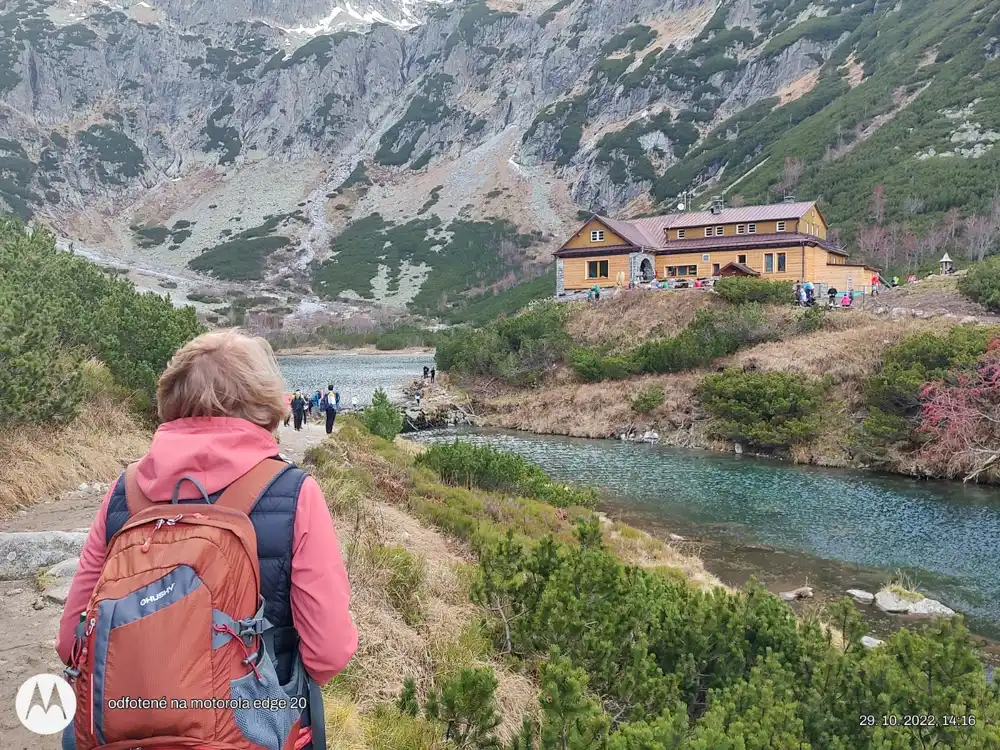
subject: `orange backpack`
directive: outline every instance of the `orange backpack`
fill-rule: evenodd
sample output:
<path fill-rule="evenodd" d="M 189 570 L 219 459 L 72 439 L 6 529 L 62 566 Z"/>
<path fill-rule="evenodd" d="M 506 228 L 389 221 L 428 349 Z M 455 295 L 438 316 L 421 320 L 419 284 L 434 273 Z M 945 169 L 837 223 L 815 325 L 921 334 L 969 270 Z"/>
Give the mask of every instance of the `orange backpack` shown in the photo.
<path fill-rule="evenodd" d="M 102 572 L 78 628 L 68 675 L 74 680 L 78 708 L 75 719 L 76 750 L 151 750 L 158 748 L 205 750 L 292 750 L 298 737 L 302 699 L 289 697 L 281 687 L 261 635 L 271 627 L 264 616 L 255 530 L 248 516 L 259 496 L 289 464 L 268 458 L 231 484 L 213 504 L 152 503 L 138 488 L 136 463 L 124 472 L 130 519 L 112 538 Z"/>

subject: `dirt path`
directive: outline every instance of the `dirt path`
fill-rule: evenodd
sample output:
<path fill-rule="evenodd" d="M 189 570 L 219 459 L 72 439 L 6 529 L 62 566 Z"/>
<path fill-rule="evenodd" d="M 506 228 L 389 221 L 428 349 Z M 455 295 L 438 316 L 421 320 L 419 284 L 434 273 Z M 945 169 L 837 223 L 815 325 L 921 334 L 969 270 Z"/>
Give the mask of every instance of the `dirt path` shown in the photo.
<path fill-rule="evenodd" d="M 30 733 L 20 723 L 14 711 L 14 699 L 18 688 L 25 679 L 40 673 L 61 674 L 63 666 L 55 652 L 55 639 L 63 604 L 44 598 L 34 579 L 0 582 L 0 606 L 3 612 L 0 622 L 0 746 L 3 750 L 60 750 L 59 735 L 44 737 Z M 68 491 L 57 497 L 40 503 L 8 520 L 0 522 L 0 531 L 87 531 L 107 490 L 105 486 L 94 484 Z M 301 463 L 307 450 L 326 438 L 324 426 L 309 422 L 300 433 L 289 427 L 279 427 L 281 454 L 294 462 Z"/>

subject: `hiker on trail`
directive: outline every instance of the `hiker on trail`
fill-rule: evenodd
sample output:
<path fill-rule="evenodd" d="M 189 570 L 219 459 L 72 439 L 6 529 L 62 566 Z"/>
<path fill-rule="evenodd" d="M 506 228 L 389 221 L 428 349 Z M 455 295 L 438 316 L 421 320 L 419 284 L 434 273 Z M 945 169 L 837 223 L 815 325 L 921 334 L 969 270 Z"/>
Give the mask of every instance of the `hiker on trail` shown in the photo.
<path fill-rule="evenodd" d="M 844 294 L 841 301 L 841 305 L 843 308 L 847 308 L 851 306 L 852 302 L 852 293 L 850 290 Z"/>
<path fill-rule="evenodd" d="M 594 298 L 595 302 L 599 302 L 600 300 L 600 288 L 597 284 L 593 286 Z"/>
<path fill-rule="evenodd" d="M 880 287 L 880 278 L 878 274 L 874 274 L 871 279 L 872 293 L 873 296 L 878 296 Z"/>
<path fill-rule="evenodd" d="M 829 306 L 832 307 L 835 305 L 838 292 L 836 288 L 831 286 L 828 289 L 827 293 L 829 302 Z"/>
<path fill-rule="evenodd" d="M 423 379 L 427 379 L 429 375 L 429 367 L 427 366 L 423 366 Z"/>
<path fill-rule="evenodd" d="M 273 433 L 286 414 L 281 373 L 269 345 L 231 330 L 202 334 L 176 352 L 157 384 L 159 425 L 147 455 L 127 468 L 107 493 L 87 536 L 62 614 L 56 648 L 76 689 L 77 713 L 63 737 L 63 748 L 128 747 L 204 747 L 322 750 L 327 748 L 321 686 L 343 670 L 357 648 L 357 632 L 349 608 L 350 590 L 334 525 L 319 485 L 305 471 L 279 458 Z M 123 698 L 155 702 L 153 706 L 111 710 L 108 705 Z M 157 705 L 163 699 L 186 701 L 186 706 Z M 262 708 L 224 705 L 232 699 Z"/>
<path fill-rule="evenodd" d="M 321 415 L 322 413 L 320 406 L 322 399 L 322 394 L 320 390 L 317 390 L 310 399 L 310 403 L 311 411 Z"/>
<path fill-rule="evenodd" d="M 335 393 L 333 389 L 333 385 L 329 385 L 326 393 L 322 398 L 319 408 L 321 412 L 326 415 L 326 434 L 332 433 L 337 411 L 337 406 Z"/>
<path fill-rule="evenodd" d="M 436 375 L 436 368 L 431 368 L 430 373 L 430 380 L 435 383 Z"/>
<path fill-rule="evenodd" d="M 804 288 L 806 293 L 806 304 L 811 307 L 815 301 L 814 292 L 815 294 L 815 289 L 813 283 L 810 281 L 806 281 Z"/>
<path fill-rule="evenodd" d="M 917 282 L 917 278 L 915 274 L 910 274 L 907 279 L 907 284 L 912 284 Z"/>
<path fill-rule="evenodd" d="M 300 390 L 296 390 L 291 402 L 291 406 L 294 418 L 294 430 L 300 431 L 305 420 L 305 411 L 307 407 L 307 401 Z"/>

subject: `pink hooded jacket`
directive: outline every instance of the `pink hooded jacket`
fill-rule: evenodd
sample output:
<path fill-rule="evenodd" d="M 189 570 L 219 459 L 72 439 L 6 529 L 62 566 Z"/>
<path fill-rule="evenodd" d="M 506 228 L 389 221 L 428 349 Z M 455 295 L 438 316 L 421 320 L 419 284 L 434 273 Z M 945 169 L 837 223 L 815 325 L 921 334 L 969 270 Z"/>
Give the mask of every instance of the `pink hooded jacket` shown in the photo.
<path fill-rule="evenodd" d="M 357 649 L 357 631 L 349 608 L 350 588 L 334 526 L 320 487 L 310 475 L 301 486 L 294 526 L 290 600 L 294 626 L 299 636 L 301 659 L 311 677 L 323 685 L 344 668 Z M 183 418 L 159 426 L 148 453 L 138 464 L 138 484 L 150 501 L 169 502 L 178 480 L 187 474 L 198 480 L 209 494 L 220 491 L 264 459 L 277 455 L 280 449 L 269 431 L 239 418 Z M 86 609 L 106 558 L 106 516 L 109 500 L 114 491 L 113 485 L 104 499 L 83 546 L 61 620 L 56 648 L 63 663 L 68 663 L 79 613 Z M 191 482 L 181 484 L 180 499 L 193 499 L 201 495 Z"/>

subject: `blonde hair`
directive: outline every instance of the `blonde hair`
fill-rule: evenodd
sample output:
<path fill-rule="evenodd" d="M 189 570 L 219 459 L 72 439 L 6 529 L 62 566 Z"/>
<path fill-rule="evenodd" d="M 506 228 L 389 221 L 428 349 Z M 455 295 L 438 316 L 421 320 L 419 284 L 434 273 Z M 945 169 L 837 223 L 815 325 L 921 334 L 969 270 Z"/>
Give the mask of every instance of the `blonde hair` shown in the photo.
<path fill-rule="evenodd" d="M 263 338 L 248 336 L 235 329 L 205 333 L 187 343 L 174 354 L 160 378 L 157 387 L 158 413 L 163 422 L 190 417 L 231 417 L 245 419 L 272 432 L 287 415 L 288 407 L 285 401 L 285 382 L 270 344 Z"/>

